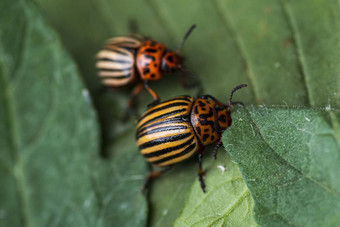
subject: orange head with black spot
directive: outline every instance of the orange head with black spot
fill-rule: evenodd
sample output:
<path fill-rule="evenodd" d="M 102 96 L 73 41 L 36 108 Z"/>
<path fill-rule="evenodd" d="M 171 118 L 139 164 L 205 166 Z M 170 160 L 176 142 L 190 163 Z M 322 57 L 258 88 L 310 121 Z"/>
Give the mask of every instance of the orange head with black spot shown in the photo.
<path fill-rule="evenodd" d="M 182 68 L 182 65 L 183 59 L 180 55 L 175 52 L 171 51 L 166 51 L 162 58 L 161 67 L 161 71 L 166 73 L 170 72 L 174 72 L 177 70 Z"/>
<path fill-rule="evenodd" d="M 230 113 L 231 112 L 226 111 L 226 109 L 224 108 L 216 108 L 217 115 L 218 131 L 221 132 L 222 132 L 230 126 L 231 126 L 232 120 Z"/>
<path fill-rule="evenodd" d="M 217 103 L 218 107 L 215 108 L 217 113 L 217 119 L 219 131 L 222 133 L 224 130 L 231 126 L 232 122 L 231 113 L 232 99 L 234 92 L 240 89 L 240 88 L 247 87 L 247 84 L 241 84 L 234 88 L 231 93 L 230 96 L 228 105 L 224 105 L 222 102 L 221 104 L 218 100 Z"/>
<path fill-rule="evenodd" d="M 161 71 L 164 72 L 173 72 L 177 70 L 182 70 L 183 57 L 180 54 L 180 52 L 183 46 L 184 42 L 188 37 L 196 26 L 197 25 L 192 25 L 186 33 L 182 39 L 179 45 L 179 46 L 175 52 L 170 50 L 166 50 L 162 58 Z"/>

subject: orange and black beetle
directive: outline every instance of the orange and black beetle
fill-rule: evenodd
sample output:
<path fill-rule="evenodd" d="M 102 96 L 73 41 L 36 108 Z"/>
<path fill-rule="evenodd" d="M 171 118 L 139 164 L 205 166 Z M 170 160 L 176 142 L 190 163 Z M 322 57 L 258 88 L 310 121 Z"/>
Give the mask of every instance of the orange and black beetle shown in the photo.
<path fill-rule="evenodd" d="M 183 38 L 176 52 L 170 50 L 164 45 L 156 41 L 148 39 L 142 36 L 136 35 L 117 37 L 108 40 L 103 50 L 100 51 L 97 55 L 96 67 L 98 70 L 98 74 L 101 79 L 103 84 L 109 87 L 121 87 L 134 82 L 137 83 L 131 94 L 130 100 L 128 105 L 129 109 L 132 105 L 134 97 L 139 94 L 143 87 L 144 86 L 152 96 L 155 104 L 159 102 L 159 97 L 148 85 L 149 81 L 161 79 L 163 73 L 169 73 L 178 70 L 183 72 L 183 77 L 188 71 L 182 68 L 183 59 L 179 54 L 184 42 L 196 25 L 192 25 Z"/>
<path fill-rule="evenodd" d="M 191 157 L 198 152 L 199 167 L 198 174 L 202 190 L 205 191 L 205 185 L 203 180 L 202 161 L 204 146 L 212 143 L 216 144 L 213 155 L 216 159 L 217 148 L 222 146 L 221 137 L 222 133 L 231 125 L 232 121 L 231 115 L 232 97 L 235 91 L 248 85 L 242 84 L 233 89 L 230 96 L 228 106 L 209 95 L 204 95 L 198 98 L 194 98 L 189 96 L 180 96 L 163 102 L 147 110 L 138 121 L 136 133 L 137 144 L 141 153 L 147 161 L 155 165 L 163 167 L 168 167 L 161 171 L 151 172 L 145 180 L 145 188 L 151 179 L 158 176 L 175 164 Z"/>

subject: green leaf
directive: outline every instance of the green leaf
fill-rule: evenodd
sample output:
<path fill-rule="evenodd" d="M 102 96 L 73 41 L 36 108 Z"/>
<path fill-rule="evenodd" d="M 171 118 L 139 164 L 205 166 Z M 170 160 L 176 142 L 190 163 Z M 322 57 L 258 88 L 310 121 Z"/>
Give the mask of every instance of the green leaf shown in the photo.
<path fill-rule="evenodd" d="M 230 159 L 225 152 L 221 152 L 216 163 L 209 162 L 205 162 L 205 167 L 208 171 L 206 175 L 207 193 L 203 193 L 197 180 L 191 187 L 183 208 L 174 225 L 175 226 L 257 226 L 253 217 L 253 200 L 238 168 Z"/>
<path fill-rule="evenodd" d="M 77 68 L 62 46 L 58 37 L 45 21 L 35 4 L 30 1 L 7 1 L 0 1 L 0 169 L 0 226 L 108 226 L 114 223 L 120 226 L 144 226 L 146 221 L 146 202 L 139 189 L 144 177 L 145 164 L 139 154 L 118 148 L 134 139 L 134 130 L 130 130 L 130 134 L 121 139 L 122 144 L 116 143 L 114 157 L 109 161 L 100 159 L 98 127 L 90 97 L 80 78 Z M 134 163 L 133 168 L 128 169 L 127 162 Z M 136 164 L 139 157 L 140 161 Z"/>
<path fill-rule="evenodd" d="M 207 187 L 207 193 L 203 193 L 200 187 L 197 176 L 197 169 L 198 167 L 197 160 L 190 160 L 187 164 L 177 166 L 161 178 L 154 182 L 153 189 L 150 196 L 151 210 L 151 217 L 150 224 L 153 226 L 171 226 L 175 220 L 174 226 L 222 226 L 222 223 L 227 226 L 231 225 L 236 226 L 257 226 L 253 218 L 253 201 L 238 168 L 230 159 L 226 152 L 220 152 L 216 161 L 211 157 L 206 157 L 203 164 L 206 173 L 205 180 Z M 173 184 L 177 185 L 174 188 Z M 176 184 L 175 182 L 181 182 Z"/>
<path fill-rule="evenodd" d="M 104 227 L 109 226 L 145 226 L 147 221 L 147 206 L 145 198 L 141 192 L 141 188 L 146 174 L 146 164 L 140 154 L 125 145 L 134 141 L 134 130 L 130 130 L 122 136 L 114 143 L 109 146 L 109 148 L 112 152 L 112 157 L 108 160 L 97 160 L 92 163 L 91 169 L 93 170 L 92 177 L 94 181 L 96 192 L 100 202 L 100 209 L 98 215 L 97 221 L 95 226 L 100 226 Z"/>
<path fill-rule="evenodd" d="M 294 108 L 271 108 L 263 107 L 240 110 L 234 113 L 233 127 L 226 131 L 223 136 L 224 145 L 240 168 L 255 202 L 255 216 L 258 223 L 264 226 L 337 226 L 340 222 L 340 180 L 339 176 L 340 170 L 340 113 L 333 110 L 325 110 Z"/>
<path fill-rule="evenodd" d="M 93 109 L 74 64 L 61 45 L 59 39 L 46 23 L 34 4 L 28 1 L 1 1 L 0 6 L 0 142 L 0 176 L 1 180 L 0 195 L 0 226 L 63 226 L 90 225 L 95 222 L 98 208 L 97 200 L 89 174 L 91 170 L 88 164 L 95 155 L 98 148 L 98 139 L 97 126 Z"/>

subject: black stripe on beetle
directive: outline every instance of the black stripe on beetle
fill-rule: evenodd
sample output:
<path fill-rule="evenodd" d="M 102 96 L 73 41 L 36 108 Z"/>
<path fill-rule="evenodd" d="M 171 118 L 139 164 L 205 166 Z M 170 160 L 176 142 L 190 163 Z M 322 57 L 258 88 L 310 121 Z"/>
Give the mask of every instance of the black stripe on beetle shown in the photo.
<path fill-rule="evenodd" d="M 193 136 L 192 138 L 183 143 L 179 145 L 170 147 L 160 150 L 157 151 L 144 154 L 143 153 L 144 157 L 148 158 L 155 157 L 169 153 L 173 151 L 178 150 L 185 147 L 189 145 L 193 142 L 195 138 Z"/>
<path fill-rule="evenodd" d="M 186 101 L 190 103 L 193 101 L 189 98 L 191 97 L 187 95 L 186 96 L 182 96 L 173 98 L 168 100 L 167 102 L 178 100 L 181 100 Z"/>
<path fill-rule="evenodd" d="M 144 143 L 139 146 L 139 148 L 140 150 L 151 147 L 164 143 L 176 141 L 184 139 L 188 137 L 193 134 L 190 132 L 187 133 L 179 134 L 167 137 L 164 137 L 152 140 Z"/>
<path fill-rule="evenodd" d="M 129 78 L 131 74 L 125 74 L 127 75 L 115 76 L 102 76 L 101 79 L 104 80 L 110 79 L 111 80 L 117 80 Z"/>
<path fill-rule="evenodd" d="M 131 68 L 118 69 L 116 68 L 99 68 L 99 71 L 108 72 L 127 72 L 131 71 Z"/>
<path fill-rule="evenodd" d="M 127 46 L 127 48 L 133 48 L 128 46 L 129 45 L 136 45 L 136 42 L 134 41 L 124 41 L 119 44 L 124 47 L 125 46 Z"/>
<path fill-rule="evenodd" d="M 112 52 L 126 56 L 130 56 L 128 54 L 119 50 L 115 49 L 112 49 L 106 48 L 104 49 L 110 52 Z"/>
<path fill-rule="evenodd" d="M 160 121 L 162 122 L 156 122 L 149 125 L 147 126 L 149 127 L 143 127 L 145 128 L 140 127 L 137 132 L 137 136 L 145 131 L 149 128 L 157 126 L 164 124 L 165 125 L 176 123 L 182 123 L 184 122 L 182 117 L 176 117 L 171 119 L 165 120 Z"/>
<path fill-rule="evenodd" d="M 157 161 L 151 162 L 154 164 L 159 164 L 173 159 L 183 156 L 188 153 L 192 151 L 195 148 L 196 144 L 193 144 L 191 145 L 182 152 L 179 153 L 168 157 L 162 159 Z"/>
<path fill-rule="evenodd" d="M 140 135 L 136 135 L 137 139 L 146 135 L 149 135 L 154 134 L 159 132 L 168 131 L 176 130 L 187 129 L 187 126 L 183 125 L 177 125 L 173 126 L 169 126 L 154 128 L 156 129 L 149 130 L 144 133 Z"/>
<path fill-rule="evenodd" d="M 167 105 L 161 106 L 163 107 L 156 108 L 149 112 L 144 116 L 143 117 L 141 120 L 150 115 L 155 113 L 159 111 L 166 111 L 166 109 L 174 107 L 184 106 L 184 107 L 188 105 L 188 103 L 184 102 L 174 102 L 172 103 L 171 103 Z"/>
<path fill-rule="evenodd" d="M 158 120 L 162 118 L 164 118 L 168 116 L 169 116 L 179 113 L 184 112 L 188 109 L 184 108 L 182 109 L 177 110 L 170 112 L 166 113 L 155 117 L 142 124 L 140 127 L 143 127 L 151 122 Z"/>
<path fill-rule="evenodd" d="M 132 64 L 132 62 L 127 60 L 116 59 L 108 58 L 99 58 L 97 59 L 99 63 L 100 62 L 102 61 L 105 62 L 110 62 L 124 64 Z"/>

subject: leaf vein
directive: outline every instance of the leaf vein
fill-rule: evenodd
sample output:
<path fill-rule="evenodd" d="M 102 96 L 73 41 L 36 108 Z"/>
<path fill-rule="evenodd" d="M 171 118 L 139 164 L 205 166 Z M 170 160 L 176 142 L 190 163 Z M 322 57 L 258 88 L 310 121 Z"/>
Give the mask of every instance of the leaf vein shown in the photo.
<path fill-rule="evenodd" d="M 215 188 L 214 186 L 214 190 L 210 191 L 207 193 L 206 194 L 204 198 L 193 210 L 189 216 L 188 214 L 188 217 L 184 220 L 186 221 L 193 216 L 202 204 L 204 204 L 204 203 L 209 196 L 211 194 L 218 189 L 226 185 L 227 184 L 232 183 L 236 181 L 243 181 L 243 178 L 234 178 L 236 179 L 232 179 L 224 182 L 219 185 L 218 184 Z"/>
<path fill-rule="evenodd" d="M 293 42 L 296 49 L 296 51 L 298 59 L 298 65 L 301 72 L 302 77 L 304 85 L 307 94 L 308 104 L 314 106 L 314 104 L 311 89 L 309 86 L 309 75 L 304 52 L 302 43 L 299 32 L 298 31 L 297 25 L 294 18 L 293 13 L 287 1 L 283 0 L 281 0 L 281 3 L 283 10 L 285 16 L 293 35 Z"/>
<path fill-rule="evenodd" d="M 276 151 L 275 149 L 271 147 L 269 143 L 264 137 L 262 134 L 260 129 L 256 123 L 256 122 L 252 117 L 248 109 L 246 109 L 248 114 L 256 128 L 257 128 L 257 130 L 262 139 L 273 152 L 282 160 L 289 166 L 291 167 L 299 173 L 302 177 L 303 178 L 305 178 L 313 183 L 317 185 L 321 188 L 332 194 L 337 195 L 335 196 L 340 197 L 340 194 L 332 189 L 310 177 L 306 176 L 299 168 L 295 166 L 291 163 L 286 160 L 282 155 L 277 152 Z"/>
<path fill-rule="evenodd" d="M 234 211 L 236 207 L 242 203 L 249 195 L 250 197 L 250 193 L 248 189 L 246 189 L 232 205 L 232 206 L 229 207 L 223 215 L 221 215 L 212 222 L 209 226 L 212 226 L 223 218 L 224 218 L 224 220 L 222 225 L 223 227 L 223 225 L 227 219 L 228 216 Z M 205 220 L 207 219 L 205 218 L 195 223 L 195 224 Z"/>
<path fill-rule="evenodd" d="M 230 32 L 231 35 L 235 43 L 235 45 L 240 55 L 244 65 L 246 74 L 252 86 L 251 87 L 252 92 L 255 98 L 256 102 L 260 102 L 261 100 L 259 88 L 259 85 L 256 79 L 256 77 L 247 52 L 242 40 L 235 27 L 232 22 L 231 17 L 227 11 L 226 7 L 221 7 L 217 1 L 218 0 L 213 0 L 212 3 L 216 12 L 224 26 L 225 29 Z M 224 9 L 224 12 L 222 12 L 222 9 Z"/>
<path fill-rule="evenodd" d="M 19 197 L 20 217 L 23 226 L 30 226 L 29 222 L 28 207 L 28 200 L 26 192 L 24 189 L 25 187 L 23 165 L 23 161 L 19 154 L 20 147 L 20 137 L 16 118 L 17 116 L 16 109 L 14 104 L 15 100 L 13 92 L 13 85 L 9 80 L 9 76 L 4 69 L 3 60 L 0 61 L 2 72 L 0 72 L 0 78 L 2 87 L 1 91 L 3 91 L 4 103 L 4 107 L 7 117 L 9 134 L 9 138 L 13 155 L 14 162 L 13 166 L 14 174 L 13 174 Z M 27 37 L 27 28 L 25 29 L 23 37 Z M 4 58 L 3 57 L 0 51 L 0 58 Z M 2 45 L 2 40 L 0 40 L 0 45 Z"/>
<path fill-rule="evenodd" d="M 340 152 L 340 127 L 337 121 L 336 117 L 333 112 L 329 112 L 329 114 L 331 121 L 332 126 L 335 132 L 332 133 L 332 135 L 335 139 Z"/>

